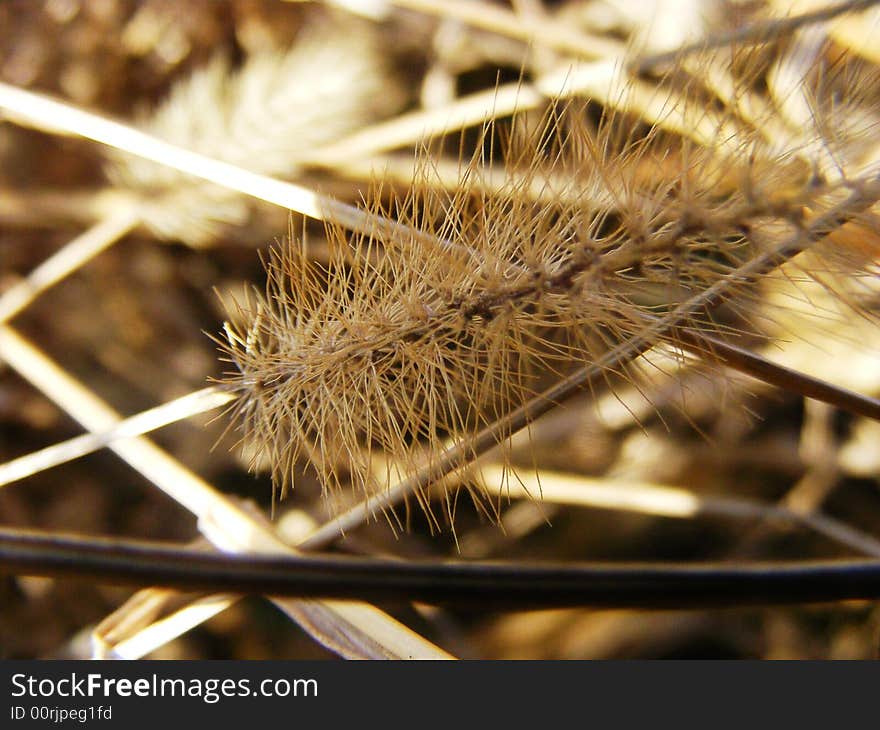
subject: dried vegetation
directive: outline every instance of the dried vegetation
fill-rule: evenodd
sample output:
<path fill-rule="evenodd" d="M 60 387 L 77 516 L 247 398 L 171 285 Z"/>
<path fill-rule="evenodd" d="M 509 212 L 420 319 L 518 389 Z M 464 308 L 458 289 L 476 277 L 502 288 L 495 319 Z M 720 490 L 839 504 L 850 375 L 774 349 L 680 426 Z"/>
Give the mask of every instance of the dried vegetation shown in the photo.
<path fill-rule="evenodd" d="M 876 56 L 880 11 L 871 5 L 807 1 L 585 0 L 463 3 L 405 0 L 344 5 L 235 0 L 197 3 L 51 0 L 0 5 L 0 367 L 0 521 L 6 526 L 210 543 L 231 553 L 283 553 L 335 544 L 342 552 L 531 561 L 804 559 L 879 554 L 880 330 L 878 326 L 880 60 Z M 314 640 L 342 656 L 591 657 L 653 656 L 870 657 L 877 651 L 880 614 L 868 601 L 813 607 L 668 612 L 575 610 L 503 613 L 274 600 L 302 632 L 257 601 L 147 589 L 136 594 L 44 578 L 6 578 L 0 599 L 0 655 L 299 657 L 323 653 Z M 70 418 L 98 435 L 20 458 L 77 435 Z M 168 402 L 150 425 L 120 418 Z M 167 423 L 152 443 L 137 435 Z"/>

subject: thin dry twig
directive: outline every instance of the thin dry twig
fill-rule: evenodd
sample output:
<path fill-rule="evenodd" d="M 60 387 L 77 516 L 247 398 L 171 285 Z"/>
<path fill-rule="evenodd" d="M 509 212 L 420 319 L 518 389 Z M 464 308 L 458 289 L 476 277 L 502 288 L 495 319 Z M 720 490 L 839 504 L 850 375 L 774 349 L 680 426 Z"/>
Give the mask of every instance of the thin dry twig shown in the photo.
<path fill-rule="evenodd" d="M 135 437 L 114 443 L 110 447 L 115 453 L 197 517 L 202 531 L 218 547 L 229 552 L 292 554 L 296 552 L 277 537 L 268 525 L 254 519 L 249 513 L 237 506 L 144 437 Z M 7 363 L 89 430 L 101 430 L 115 427 L 121 419 L 113 410 L 67 374 L 8 326 L 0 324 L 0 352 Z M 367 604 L 340 605 L 333 603 L 324 606 L 351 635 L 360 636 L 365 646 L 381 647 L 382 656 L 445 658 L 449 655 L 386 614 Z M 284 601 L 278 604 L 285 612 L 290 606 Z M 297 614 L 308 608 L 295 606 L 293 612 Z"/>
<path fill-rule="evenodd" d="M 137 205 L 121 207 L 115 212 L 75 238 L 46 260 L 26 277 L 5 291 L 0 296 L 0 324 L 6 322 L 29 305 L 36 297 L 80 267 L 134 229 L 142 221 Z"/>

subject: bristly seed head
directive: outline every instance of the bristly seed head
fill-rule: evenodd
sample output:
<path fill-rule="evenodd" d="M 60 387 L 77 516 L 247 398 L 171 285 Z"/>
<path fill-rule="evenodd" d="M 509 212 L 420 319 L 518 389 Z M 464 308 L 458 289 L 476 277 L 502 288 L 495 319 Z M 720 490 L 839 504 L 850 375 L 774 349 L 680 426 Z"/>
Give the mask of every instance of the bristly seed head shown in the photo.
<path fill-rule="evenodd" d="M 609 115 L 593 129 L 584 106 L 574 101 L 506 150 L 507 180 L 490 185 L 476 156 L 462 171 L 460 188 L 449 194 L 433 183 L 428 161 L 407 198 L 370 204 L 375 214 L 390 209 L 415 232 L 410 236 L 378 226 L 374 236 L 351 235 L 336 225 L 326 228 L 333 258 L 326 270 L 307 261 L 299 244 L 277 248 L 269 255 L 267 290 L 244 308 L 244 334 L 229 334 L 226 350 L 239 369 L 226 382 L 241 394 L 236 409 L 242 431 L 268 458 L 281 493 L 291 487 L 300 458 L 304 456 L 332 501 L 348 483 L 368 496 L 387 488 L 393 473 L 409 474 L 451 440 L 458 443 L 523 403 L 553 380 L 597 358 L 621 341 L 639 335 L 654 317 L 724 280 L 728 317 L 744 330 L 757 283 L 731 274 L 804 219 L 806 210 L 812 219 L 846 196 L 845 182 L 817 184 L 812 165 L 789 152 L 771 152 L 755 133 L 742 135 L 735 158 L 728 138 L 716 149 L 655 129 L 635 140 L 628 117 Z M 678 329 L 714 326 L 702 310 Z M 560 140 L 558 149 L 547 150 L 548 139 Z M 540 181 L 553 180 L 552 196 Z"/>

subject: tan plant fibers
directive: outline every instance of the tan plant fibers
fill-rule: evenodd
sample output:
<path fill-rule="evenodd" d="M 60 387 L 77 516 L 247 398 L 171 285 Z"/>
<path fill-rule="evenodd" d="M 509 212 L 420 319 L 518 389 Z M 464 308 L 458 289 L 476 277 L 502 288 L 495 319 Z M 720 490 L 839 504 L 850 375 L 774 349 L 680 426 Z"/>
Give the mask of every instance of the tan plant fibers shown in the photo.
<path fill-rule="evenodd" d="M 403 100 L 402 91 L 390 75 L 374 30 L 370 24 L 341 19 L 314 21 L 301 30 L 296 43 L 286 51 L 267 49 L 249 57 L 241 67 L 233 71 L 227 58 L 219 54 L 207 66 L 177 84 L 166 101 L 144 119 L 143 127 L 151 134 L 192 151 L 266 175 L 284 178 L 298 174 L 300 158 L 313 150 L 397 109 Z M 108 176 L 118 187 L 141 193 L 145 222 L 156 236 L 204 246 L 230 226 L 245 223 L 249 210 L 247 201 L 234 191 L 187 177 L 170 168 L 120 152 L 112 152 L 107 167 Z"/>
<path fill-rule="evenodd" d="M 466 445 L 470 436 L 529 400 L 552 381 L 598 359 L 613 346 L 646 333 L 657 319 L 679 308 L 688 315 L 670 325 L 702 332 L 753 330 L 748 317 L 763 277 L 776 265 L 850 220 L 876 233 L 876 220 L 864 214 L 878 194 L 870 174 L 851 179 L 841 167 L 826 175 L 826 156 L 850 140 L 863 144 L 862 129 L 843 140 L 822 135 L 819 122 L 809 144 L 781 150 L 753 131 L 729 137 L 729 115 L 719 115 L 717 144 L 698 143 L 640 124 L 624 111 L 591 122 L 589 105 L 573 101 L 531 126 L 516 114 L 506 134 L 489 125 L 477 145 L 478 153 L 462 163 L 458 188 L 449 194 L 430 184 L 432 170 L 426 154 L 412 193 L 389 202 L 377 191 L 370 210 L 410 226 L 412 234 L 377 229 L 375 235 L 351 235 L 336 225 L 326 229 L 335 259 L 323 270 L 310 263 L 296 241 L 269 254 L 267 290 L 242 303 L 227 331 L 229 360 L 237 367 L 226 383 L 242 396 L 234 407 L 243 432 L 269 462 L 282 495 L 292 484 L 299 457 L 305 457 L 333 502 L 346 482 L 370 496 L 388 488 L 394 469 L 408 475 L 451 441 Z M 503 159 L 508 179 L 493 191 L 481 178 L 487 157 Z M 796 240 L 774 265 L 749 267 L 787 240 Z M 697 92 L 688 95 L 688 115 L 697 115 L 704 100 Z M 535 180 L 558 186 L 535 197 Z M 803 235 L 812 220 L 822 224 Z"/>

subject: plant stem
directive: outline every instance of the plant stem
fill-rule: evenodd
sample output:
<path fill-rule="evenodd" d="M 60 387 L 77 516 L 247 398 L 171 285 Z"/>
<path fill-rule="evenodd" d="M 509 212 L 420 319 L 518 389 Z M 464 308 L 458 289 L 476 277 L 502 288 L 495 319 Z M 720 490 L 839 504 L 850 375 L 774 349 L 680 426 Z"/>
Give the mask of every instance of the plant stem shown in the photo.
<path fill-rule="evenodd" d="M 43 576 L 90 578 L 101 582 L 233 593 L 250 593 L 303 598 L 350 599 L 399 602 L 406 601 L 511 609 L 581 606 L 648 609 L 819 602 L 880 599 L 880 560 L 802 561 L 794 563 L 704 563 L 687 565 L 662 563 L 528 564 L 512 562 L 405 561 L 345 556 L 249 557 L 237 558 L 158 543 L 95 539 L 49 533 L 0 530 L 0 566 L 4 571 Z"/>

